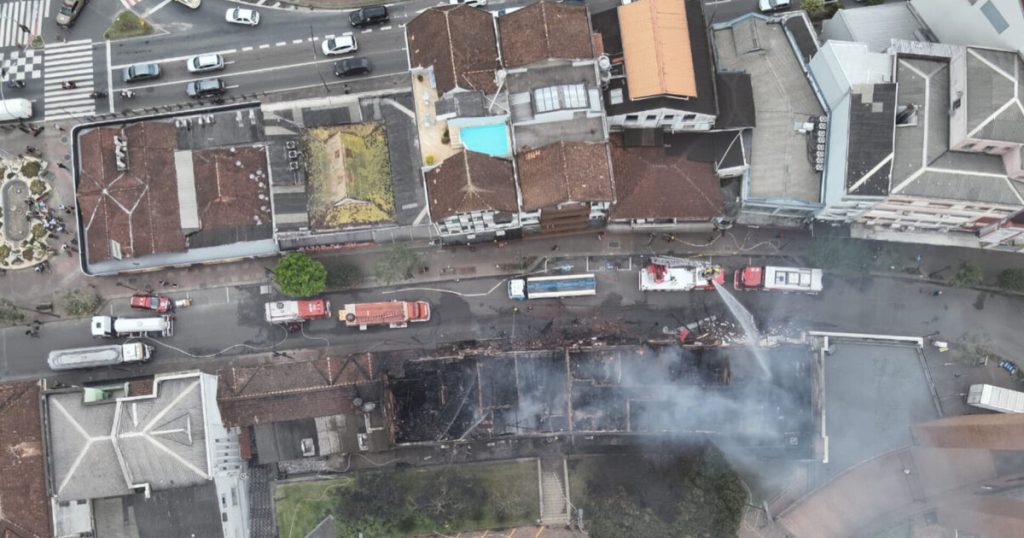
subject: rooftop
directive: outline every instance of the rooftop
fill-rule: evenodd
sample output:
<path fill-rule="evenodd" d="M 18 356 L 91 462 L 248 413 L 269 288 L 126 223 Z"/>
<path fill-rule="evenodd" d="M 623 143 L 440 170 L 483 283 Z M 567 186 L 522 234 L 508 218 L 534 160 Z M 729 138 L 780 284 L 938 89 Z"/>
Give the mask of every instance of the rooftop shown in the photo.
<path fill-rule="evenodd" d="M 516 157 L 524 211 L 532 211 L 569 202 L 610 202 L 614 200 L 614 191 L 608 143 L 590 143 L 558 142 L 540 148 L 520 151 Z"/>
<path fill-rule="evenodd" d="M 752 14 L 728 25 L 716 26 L 715 39 L 719 67 L 724 70 L 746 72 L 751 78 L 756 125 L 753 131 L 748 197 L 758 199 L 785 199 L 813 203 L 819 203 L 821 190 L 821 176 L 809 158 L 807 137 L 793 127 L 823 115 L 823 111 L 790 43 L 784 26 Z"/>
<path fill-rule="evenodd" d="M 580 65 L 558 65 L 534 66 L 523 72 L 510 73 L 506 79 L 516 151 L 540 147 L 560 141 L 577 142 L 601 142 L 606 141 L 597 71 L 594 63 Z"/>
<path fill-rule="evenodd" d="M 908 2 L 895 2 L 869 6 L 859 7 L 855 9 L 841 9 L 831 18 L 823 22 L 821 34 L 822 41 L 831 40 L 859 42 L 864 43 L 874 52 L 884 52 L 889 46 L 892 39 L 919 40 L 918 35 L 928 30 L 925 24 L 916 17 Z"/>
<path fill-rule="evenodd" d="M 133 519 L 137 524 L 139 538 L 188 537 L 218 538 L 224 535 L 216 486 L 212 480 L 201 484 L 192 486 L 152 492 L 148 498 L 142 493 L 133 495 L 126 501 L 134 515 Z"/>
<path fill-rule="evenodd" d="M 95 403 L 86 403 L 82 391 L 49 394 L 46 399 L 50 444 L 48 451 L 52 462 L 51 477 L 54 494 L 58 500 L 65 501 L 127 495 L 139 486 L 148 485 L 153 491 L 202 484 L 211 477 L 207 451 L 206 426 L 203 373 L 156 378 L 153 394 L 135 397 L 118 396 Z"/>
<path fill-rule="evenodd" d="M 962 71 L 957 74 L 966 80 L 966 98 L 963 102 L 967 115 L 967 137 L 971 138 L 1024 144 L 1024 61 L 1018 53 L 1008 51 L 976 48 L 966 48 L 965 53 L 965 64 L 956 63 Z"/>
<path fill-rule="evenodd" d="M 438 93 L 442 95 L 456 88 L 482 91 L 487 94 L 493 94 L 497 89 L 495 81 L 495 70 L 498 66 L 498 51 L 492 15 L 486 11 L 465 5 L 449 6 L 429 8 L 409 22 L 406 27 L 411 67 L 432 67 Z"/>
<path fill-rule="evenodd" d="M 567 60 L 593 58 L 594 52 L 586 7 L 581 5 L 540 1 L 498 18 L 497 22 L 501 42 L 502 62 L 506 68 L 517 68 L 550 59 L 560 59 Z"/>
<path fill-rule="evenodd" d="M 50 527 L 50 506 L 45 481 L 42 424 L 39 405 L 40 391 L 38 383 L 34 382 L 0 385 L 0 536 L 7 538 L 46 538 L 52 535 Z"/>
<path fill-rule="evenodd" d="M 847 148 L 846 187 L 847 193 L 859 195 L 883 195 L 889 192 L 893 151 L 895 108 L 897 86 L 893 83 L 856 85 L 851 92 L 851 103 L 849 131 L 850 142 Z"/>
<path fill-rule="evenodd" d="M 463 150 L 425 173 L 431 218 L 438 220 L 461 213 L 481 211 L 517 212 L 518 206 L 514 175 L 511 161 L 471 151 Z"/>

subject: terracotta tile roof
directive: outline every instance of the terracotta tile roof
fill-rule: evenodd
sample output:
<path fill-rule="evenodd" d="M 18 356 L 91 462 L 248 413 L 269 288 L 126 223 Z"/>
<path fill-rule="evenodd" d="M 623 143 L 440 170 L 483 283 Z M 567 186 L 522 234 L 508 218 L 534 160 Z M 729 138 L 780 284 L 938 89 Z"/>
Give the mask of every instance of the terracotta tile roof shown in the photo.
<path fill-rule="evenodd" d="M 124 258 L 143 256 L 156 253 L 184 251 L 186 245 L 180 223 L 174 155 L 176 143 L 176 127 L 171 123 L 145 122 L 131 125 L 123 130 L 128 142 L 129 171 L 119 172 L 116 168 L 113 139 L 122 133 L 120 129 L 104 127 L 86 133 L 80 139 L 81 166 L 77 193 L 78 205 L 84 222 L 87 254 L 90 263 L 112 259 L 110 240 L 118 242 Z"/>
<path fill-rule="evenodd" d="M 512 161 L 488 156 L 484 154 L 470 151 L 462 151 L 426 173 L 426 185 L 432 219 L 439 220 L 453 215 L 473 211 L 488 210 L 510 212 L 516 212 L 518 207 Z"/>
<path fill-rule="evenodd" d="M 682 0 L 640 0 L 617 7 L 619 19 L 628 90 L 631 99 L 665 95 L 697 97 L 697 86 L 685 5 Z"/>
<path fill-rule="evenodd" d="M 44 452 L 40 411 L 40 391 L 37 382 L 0 385 L 0 538 L 45 538 L 51 536 L 49 500 L 46 489 L 44 469 Z"/>
<path fill-rule="evenodd" d="M 493 18 L 489 12 L 464 5 L 430 8 L 406 24 L 406 29 L 411 65 L 415 67 L 432 67 L 439 94 L 443 94 L 457 87 L 465 89 L 478 90 L 489 94 L 496 92 L 495 71 L 498 61 L 497 39 L 494 33 Z"/>
<path fill-rule="evenodd" d="M 719 180 L 711 163 L 691 161 L 682 155 L 668 155 L 663 147 L 639 147 L 623 148 L 621 134 L 614 134 L 610 137 L 612 159 L 615 181 L 616 202 L 611 208 L 610 217 L 614 219 L 658 218 L 672 218 L 688 221 L 706 221 L 723 214 L 724 209 Z"/>
<path fill-rule="evenodd" d="M 255 221 L 254 217 L 259 216 L 263 222 L 269 222 L 271 213 L 260 211 L 261 206 L 269 206 L 269 202 L 258 199 L 261 191 L 257 182 L 248 177 L 259 169 L 266 173 L 267 164 L 265 147 L 249 146 L 247 147 L 235 147 L 233 153 L 226 149 L 212 149 L 192 152 L 197 204 L 201 223 L 204 230 L 252 225 Z M 236 162 L 242 163 L 241 167 L 237 166 Z"/>
<path fill-rule="evenodd" d="M 1024 414 L 977 414 L 948 417 L 914 426 L 913 431 L 916 443 L 921 446 L 952 448 L 980 448 L 996 450 L 1024 450 Z"/>
<path fill-rule="evenodd" d="M 576 59 L 591 58 L 595 56 L 587 12 L 585 6 L 540 1 L 507 15 L 498 18 L 498 26 L 501 39 L 502 60 L 505 66 L 511 68 L 524 66 L 548 59 Z"/>
<path fill-rule="evenodd" d="M 375 383 L 373 360 L 369 353 L 341 358 L 334 357 L 289 363 L 282 363 L 245 367 L 233 367 L 219 371 L 217 400 L 224 423 L 230 426 L 240 426 L 350 413 L 354 412 L 352 402 L 357 386 Z"/>
<path fill-rule="evenodd" d="M 560 142 L 536 149 L 519 151 L 517 158 L 520 187 L 523 194 L 523 210 L 532 211 L 568 202 L 611 202 L 614 198 L 614 191 L 608 145 L 604 143 L 598 144 Z"/>

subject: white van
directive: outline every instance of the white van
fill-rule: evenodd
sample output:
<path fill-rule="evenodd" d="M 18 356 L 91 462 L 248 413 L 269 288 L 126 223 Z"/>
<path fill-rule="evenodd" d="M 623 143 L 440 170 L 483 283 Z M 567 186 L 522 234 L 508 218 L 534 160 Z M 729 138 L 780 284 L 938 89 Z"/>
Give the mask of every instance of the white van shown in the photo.
<path fill-rule="evenodd" d="M 0 122 L 18 120 L 30 119 L 33 114 L 33 108 L 30 100 L 20 99 L 10 99 L 0 100 Z"/>
<path fill-rule="evenodd" d="M 106 316 L 93 316 L 92 321 L 92 336 L 113 338 L 135 336 L 159 336 L 168 337 L 173 336 L 173 316 L 169 315 L 141 318 L 125 318 Z"/>

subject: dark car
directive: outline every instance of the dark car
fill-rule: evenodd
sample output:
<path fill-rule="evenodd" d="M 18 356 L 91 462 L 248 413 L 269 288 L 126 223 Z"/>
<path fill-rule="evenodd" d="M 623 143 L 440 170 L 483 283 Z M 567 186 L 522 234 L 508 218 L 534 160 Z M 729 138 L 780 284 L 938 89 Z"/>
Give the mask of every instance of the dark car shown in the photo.
<path fill-rule="evenodd" d="M 353 27 L 360 27 L 386 23 L 389 19 L 388 9 L 382 5 L 375 5 L 360 8 L 350 13 L 350 22 Z"/>
<path fill-rule="evenodd" d="M 1013 362 L 1008 360 L 1002 360 L 999 364 L 1000 367 L 1005 370 L 1012 375 L 1016 373 L 1018 369 L 1017 365 Z"/>
<path fill-rule="evenodd" d="M 130 306 L 135 309 L 151 310 L 161 313 L 170 312 L 173 308 L 173 303 L 169 297 L 152 295 L 137 295 L 131 295 L 130 302 Z"/>
<path fill-rule="evenodd" d="M 212 97 L 222 95 L 225 91 L 225 84 L 223 80 L 218 78 L 212 78 L 210 79 L 203 79 L 189 82 L 186 87 L 186 92 L 189 97 L 198 98 Z"/>
<path fill-rule="evenodd" d="M 337 61 L 334 65 L 334 71 L 336 76 L 341 77 L 355 76 L 369 74 L 371 71 L 370 61 L 366 58 L 357 57 L 359 58 L 349 58 Z"/>
<path fill-rule="evenodd" d="M 145 80 L 158 78 L 161 74 L 161 70 L 159 65 L 155 63 L 144 63 L 140 64 L 134 64 L 123 69 L 122 76 L 124 83 L 130 83 Z"/>

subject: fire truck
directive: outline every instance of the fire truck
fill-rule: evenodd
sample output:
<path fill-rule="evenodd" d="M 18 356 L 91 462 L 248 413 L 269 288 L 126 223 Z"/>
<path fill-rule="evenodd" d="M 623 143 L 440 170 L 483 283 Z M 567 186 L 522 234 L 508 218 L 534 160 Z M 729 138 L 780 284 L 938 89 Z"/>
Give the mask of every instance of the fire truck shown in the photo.
<path fill-rule="evenodd" d="M 739 290 L 763 290 L 788 292 L 817 293 L 823 290 L 822 281 L 823 272 L 821 269 L 771 266 L 747 266 L 735 271 L 734 278 L 734 289 Z"/>
<path fill-rule="evenodd" d="M 366 330 L 369 325 L 386 325 L 392 328 L 406 328 L 409 322 L 424 322 L 430 320 L 430 305 L 425 301 L 391 301 L 389 302 L 346 304 L 344 308 L 339 311 L 339 319 L 344 321 L 347 326 L 351 327 L 358 326 L 360 330 Z"/>
<path fill-rule="evenodd" d="M 713 290 L 716 282 L 720 285 L 725 285 L 725 272 L 721 266 L 704 261 L 664 256 L 651 257 L 650 263 L 639 271 L 639 290 L 644 291 L 674 291 Z"/>
<path fill-rule="evenodd" d="M 301 323 L 313 319 L 325 319 L 330 318 L 330 303 L 325 299 L 311 299 L 309 300 L 296 300 L 272 301 L 265 304 L 265 318 L 268 323 L 281 324 Z"/>

